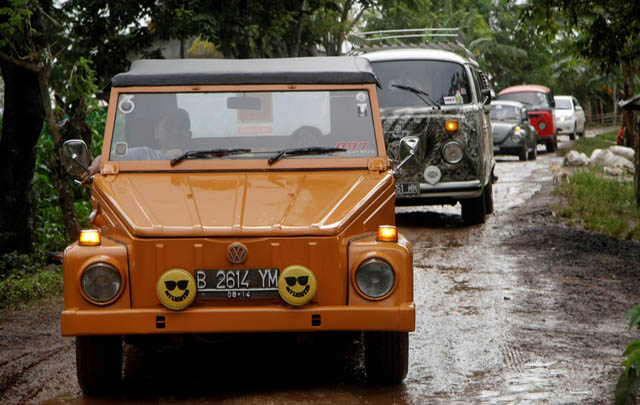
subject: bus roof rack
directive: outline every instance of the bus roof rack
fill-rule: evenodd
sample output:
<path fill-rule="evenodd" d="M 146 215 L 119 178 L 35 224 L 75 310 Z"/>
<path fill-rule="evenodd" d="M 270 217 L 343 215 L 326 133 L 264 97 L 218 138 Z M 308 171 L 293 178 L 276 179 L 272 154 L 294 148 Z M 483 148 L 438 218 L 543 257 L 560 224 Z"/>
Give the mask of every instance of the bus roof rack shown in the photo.
<path fill-rule="evenodd" d="M 348 54 L 356 55 L 377 50 L 399 48 L 413 48 L 436 49 L 454 52 L 462 52 L 468 57 L 473 59 L 473 55 L 470 50 L 465 47 L 465 37 L 463 32 L 458 28 L 424 28 L 422 29 L 407 29 L 372 31 L 351 33 L 347 36 L 347 40 L 354 46 Z"/>

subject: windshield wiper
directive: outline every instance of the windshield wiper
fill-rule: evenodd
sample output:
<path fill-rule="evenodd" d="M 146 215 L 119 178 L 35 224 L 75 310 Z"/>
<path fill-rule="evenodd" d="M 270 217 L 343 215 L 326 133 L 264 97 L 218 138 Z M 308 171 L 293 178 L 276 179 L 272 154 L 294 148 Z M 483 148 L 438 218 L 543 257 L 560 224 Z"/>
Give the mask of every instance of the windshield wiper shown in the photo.
<path fill-rule="evenodd" d="M 314 146 L 312 147 L 306 147 L 286 149 L 279 151 L 268 159 L 268 164 L 271 165 L 281 159 L 285 157 L 292 156 L 309 155 L 320 154 L 327 154 L 337 152 L 345 152 L 348 150 L 344 148 L 328 147 L 324 147 Z"/>
<path fill-rule="evenodd" d="M 249 149 L 243 149 L 237 148 L 235 149 L 220 149 L 204 150 L 188 151 L 170 161 L 171 166 L 174 166 L 182 161 L 186 159 L 197 158 L 216 158 L 223 157 L 235 154 L 249 153 L 252 151 Z"/>
<path fill-rule="evenodd" d="M 439 109 L 441 109 L 441 106 L 432 99 L 431 98 L 428 93 L 420 89 L 409 86 L 394 84 L 391 85 L 391 86 L 407 91 L 411 92 L 417 96 L 419 98 L 426 104 L 430 104 L 438 108 Z M 423 95 L 427 97 L 427 100 L 426 100 L 420 96 Z M 426 101 L 428 100 L 429 102 Z"/>

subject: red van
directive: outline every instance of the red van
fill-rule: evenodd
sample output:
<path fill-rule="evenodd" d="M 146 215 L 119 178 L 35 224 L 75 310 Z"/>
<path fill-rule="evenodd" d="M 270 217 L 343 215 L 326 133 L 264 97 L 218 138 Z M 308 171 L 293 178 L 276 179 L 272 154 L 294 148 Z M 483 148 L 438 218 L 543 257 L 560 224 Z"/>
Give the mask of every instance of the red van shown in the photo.
<path fill-rule="evenodd" d="M 545 144 L 547 152 L 553 152 L 557 150 L 557 129 L 554 116 L 555 103 L 553 93 L 549 88 L 539 85 L 519 85 L 506 88 L 499 92 L 497 99 L 502 100 L 518 101 L 528 106 L 528 113 L 531 124 L 535 127 L 538 132 L 537 143 Z"/>

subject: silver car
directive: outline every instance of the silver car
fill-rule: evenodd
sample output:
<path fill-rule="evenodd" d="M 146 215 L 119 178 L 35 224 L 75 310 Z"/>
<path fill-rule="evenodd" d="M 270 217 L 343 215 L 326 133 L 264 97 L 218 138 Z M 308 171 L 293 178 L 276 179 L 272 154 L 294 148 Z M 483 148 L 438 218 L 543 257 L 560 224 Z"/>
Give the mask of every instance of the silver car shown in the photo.
<path fill-rule="evenodd" d="M 575 97 L 566 95 L 553 96 L 556 104 L 555 109 L 555 119 L 558 131 L 558 134 L 568 134 L 571 140 L 575 139 L 577 135 L 584 136 L 585 126 L 585 114 L 583 109 Z"/>

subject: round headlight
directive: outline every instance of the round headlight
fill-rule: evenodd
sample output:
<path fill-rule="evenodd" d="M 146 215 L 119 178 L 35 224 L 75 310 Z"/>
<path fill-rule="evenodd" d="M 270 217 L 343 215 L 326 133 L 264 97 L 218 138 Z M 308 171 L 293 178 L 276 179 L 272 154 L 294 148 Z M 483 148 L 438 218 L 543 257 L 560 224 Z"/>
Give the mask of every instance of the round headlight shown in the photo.
<path fill-rule="evenodd" d="M 547 127 L 546 126 L 545 122 L 540 122 L 539 124 L 539 128 L 542 130 L 543 130 Z"/>
<path fill-rule="evenodd" d="M 516 134 L 512 134 L 511 137 L 512 142 L 516 143 L 520 141 L 522 137 L 521 136 L 519 133 L 514 133 Z"/>
<path fill-rule="evenodd" d="M 459 163 L 462 159 L 463 155 L 463 151 L 461 145 L 457 142 L 448 142 L 443 148 L 442 153 L 443 157 L 446 162 L 451 164 L 455 164 Z"/>
<path fill-rule="evenodd" d="M 355 276 L 358 288 L 365 295 L 372 298 L 378 298 L 384 296 L 393 288 L 395 281 L 395 273 L 390 265 L 385 261 L 373 258 L 363 263 L 357 270 Z"/>
<path fill-rule="evenodd" d="M 122 281 L 121 276 L 118 270 L 109 264 L 105 263 L 99 263 L 89 266 L 83 273 L 81 279 L 81 285 L 84 292 L 89 299 L 98 303 L 105 303 L 113 299 L 118 293 L 122 285 Z"/>

